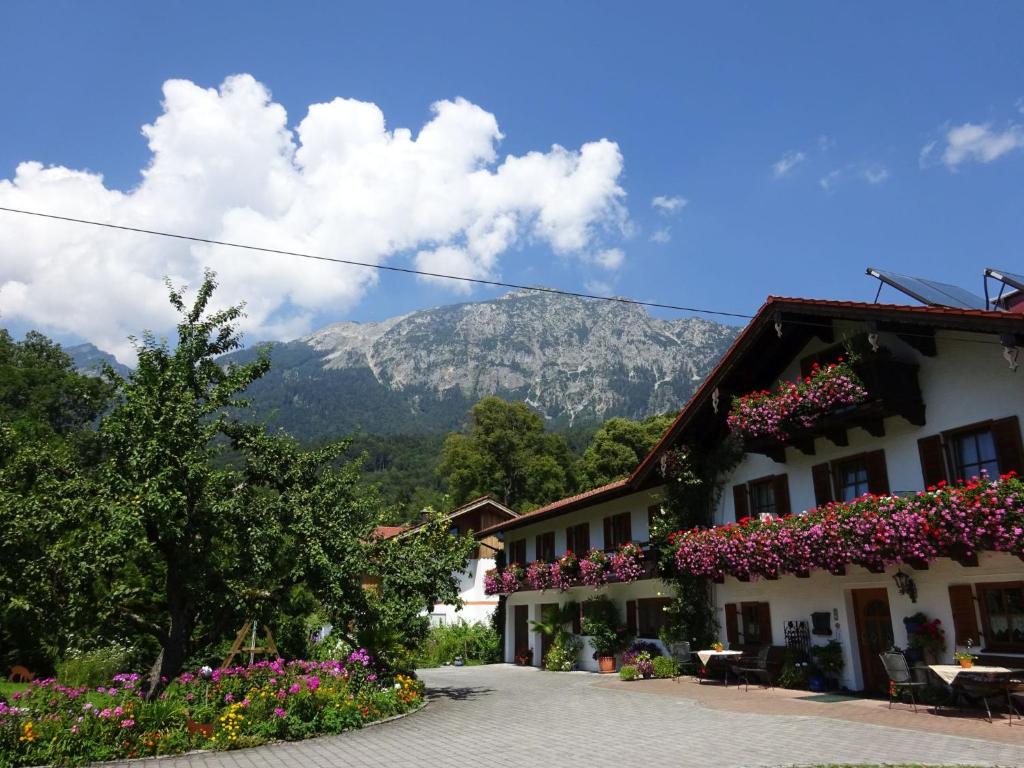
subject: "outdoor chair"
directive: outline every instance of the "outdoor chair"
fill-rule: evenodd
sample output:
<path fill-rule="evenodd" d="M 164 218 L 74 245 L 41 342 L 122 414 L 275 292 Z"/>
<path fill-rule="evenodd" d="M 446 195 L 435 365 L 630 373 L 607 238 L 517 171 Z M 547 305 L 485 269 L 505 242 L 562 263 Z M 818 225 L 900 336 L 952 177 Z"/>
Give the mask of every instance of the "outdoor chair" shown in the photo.
<path fill-rule="evenodd" d="M 1016 677 L 1011 677 L 1007 682 L 1007 696 L 1009 723 L 1012 727 L 1012 718 L 1015 712 L 1021 718 L 1021 709 L 1018 707 L 1024 707 L 1024 679 L 1020 679 L 1020 672 L 1015 672 Z"/>
<path fill-rule="evenodd" d="M 1012 702 L 1010 690 L 1010 682 L 1008 674 L 963 671 L 957 675 L 952 684 L 952 690 L 958 702 L 963 698 L 976 702 L 980 701 L 985 709 L 988 722 L 992 722 L 991 708 L 989 704 L 990 700 L 998 701 L 1006 697 L 1010 708 L 1010 715 L 1012 719 Z"/>
<path fill-rule="evenodd" d="M 695 660 L 695 656 L 691 649 L 690 643 L 686 641 L 677 641 L 670 644 L 669 650 L 670 656 L 675 663 L 675 673 L 673 676 L 673 681 L 678 682 L 681 677 L 685 675 L 696 677 L 698 676 L 698 669 L 699 662 Z"/>
<path fill-rule="evenodd" d="M 744 691 L 748 690 L 751 678 L 757 680 L 767 688 L 771 689 L 774 687 L 772 677 L 768 669 L 768 657 L 771 647 L 766 645 L 760 648 L 756 656 L 751 658 L 741 656 L 740 661 L 732 666 L 733 675 L 737 678 L 737 684 L 741 679 L 744 683 Z"/>
<path fill-rule="evenodd" d="M 914 681 L 909 666 L 902 652 L 894 651 L 879 653 L 879 655 L 889 679 L 889 708 L 891 709 L 894 698 L 902 691 L 909 691 L 914 712 L 917 712 L 915 689 L 927 687 L 927 682 Z"/>

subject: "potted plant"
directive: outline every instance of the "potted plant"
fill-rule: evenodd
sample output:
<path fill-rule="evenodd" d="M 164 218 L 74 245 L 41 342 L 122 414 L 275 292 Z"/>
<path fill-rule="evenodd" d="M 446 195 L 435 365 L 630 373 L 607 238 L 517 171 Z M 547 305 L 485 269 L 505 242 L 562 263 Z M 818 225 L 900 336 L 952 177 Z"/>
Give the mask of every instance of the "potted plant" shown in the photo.
<path fill-rule="evenodd" d="M 712 650 L 720 652 L 724 650 L 724 644 L 720 641 L 716 641 L 710 645 Z"/>
<path fill-rule="evenodd" d="M 971 668 L 978 657 L 971 653 L 972 641 L 968 638 L 966 645 L 966 649 L 963 651 L 955 651 L 953 655 L 955 661 L 959 663 L 962 668 Z"/>
<path fill-rule="evenodd" d="M 845 665 L 841 643 L 836 640 L 831 640 L 823 645 L 812 646 L 810 651 L 814 664 L 824 679 L 826 687 L 831 690 L 838 688 L 838 679 Z"/>
<path fill-rule="evenodd" d="M 617 608 L 609 598 L 603 596 L 586 600 L 582 625 L 583 634 L 590 636 L 591 644 L 594 649 L 593 656 L 598 662 L 601 673 L 615 673 L 615 654 L 623 650 L 629 643 L 630 637 L 625 627 L 621 625 Z"/>
<path fill-rule="evenodd" d="M 516 651 L 515 659 L 515 663 L 520 666 L 528 666 L 532 664 L 533 656 L 533 649 L 528 647 L 523 647 Z"/>
<path fill-rule="evenodd" d="M 909 650 L 916 652 L 917 658 L 911 659 L 908 655 L 908 662 L 917 661 L 925 661 L 930 662 L 938 657 L 946 649 L 945 632 L 940 626 L 941 622 L 938 618 L 928 622 L 926 618 L 923 622 L 917 623 L 908 638 Z M 923 613 L 918 615 L 923 617 Z"/>

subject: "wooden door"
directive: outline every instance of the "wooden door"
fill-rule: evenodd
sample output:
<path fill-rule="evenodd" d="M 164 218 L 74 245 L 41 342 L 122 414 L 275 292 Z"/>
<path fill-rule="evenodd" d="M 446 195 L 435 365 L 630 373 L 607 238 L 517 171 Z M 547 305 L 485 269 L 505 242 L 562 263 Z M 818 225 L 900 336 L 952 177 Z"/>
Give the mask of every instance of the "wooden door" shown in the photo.
<path fill-rule="evenodd" d="M 894 639 L 891 613 L 886 589 L 882 588 L 854 589 L 852 593 L 854 606 L 858 646 L 865 690 L 873 693 L 886 694 L 888 686 L 888 678 L 878 654 L 893 648 Z"/>
<path fill-rule="evenodd" d="M 513 656 L 517 656 L 522 652 L 529 647 L 529 631 L 528 624 L 529 606 L 525 605 L 516 605 L 514 608 L 514 639 Z"/>
<path fill-rule="evenodd" d="M 541 634 L 541 664 L 543 664 L 547 654 L 553 644 L 554 636 L 547 634 Z M 543 619 L 546 612 L 550 610 L 554 611 L 559 608 L 559 603 L 550 603 L 548 604 L 541 604 L 539 607 L 540 614 L 538 618 Z"/>

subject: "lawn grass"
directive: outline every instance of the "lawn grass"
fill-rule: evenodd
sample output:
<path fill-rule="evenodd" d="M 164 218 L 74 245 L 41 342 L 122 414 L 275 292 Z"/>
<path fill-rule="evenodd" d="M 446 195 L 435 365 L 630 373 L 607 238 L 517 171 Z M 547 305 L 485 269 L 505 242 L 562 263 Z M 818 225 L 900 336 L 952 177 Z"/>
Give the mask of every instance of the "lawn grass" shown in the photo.
<path fill-rule="evenodd" d="M 11 694 L 28 688 L 30 684 L 24 683 L 19 683 L 4 681 L 0 681 L 0 696 L 7 698 L 9 698 Z"/>

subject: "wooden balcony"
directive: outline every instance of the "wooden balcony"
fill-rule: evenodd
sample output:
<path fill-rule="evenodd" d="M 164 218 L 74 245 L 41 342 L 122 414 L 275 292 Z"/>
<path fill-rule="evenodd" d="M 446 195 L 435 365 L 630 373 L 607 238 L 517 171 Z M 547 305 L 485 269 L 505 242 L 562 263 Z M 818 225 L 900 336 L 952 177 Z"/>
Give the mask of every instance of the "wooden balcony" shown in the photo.
<path fill-rule="evenodd" d="M 814 442 L 816 438 L 825 438 L 837 446 L 849 445 L 848 433 L 851 428 L 862 428 L 874 437 L 885 437 L 884 419 L 898 415 L 917 427 L 925 425 L 925 408 L 918 381 L 918 365 L 895 360 L 887 356 L 867 358 L 855 364 L 854 369 L 863 382 L 869 397 L 861 403 L 836 409 L 821 418 L 809 428 L 792 429 L 788 438 L 763 437 L 747 439 L 744 444 L 746 452 L 763 454 L 780 463 L 785 463 L 785 446 L 793 447 L 808 455 L 815 455 Z"/>

